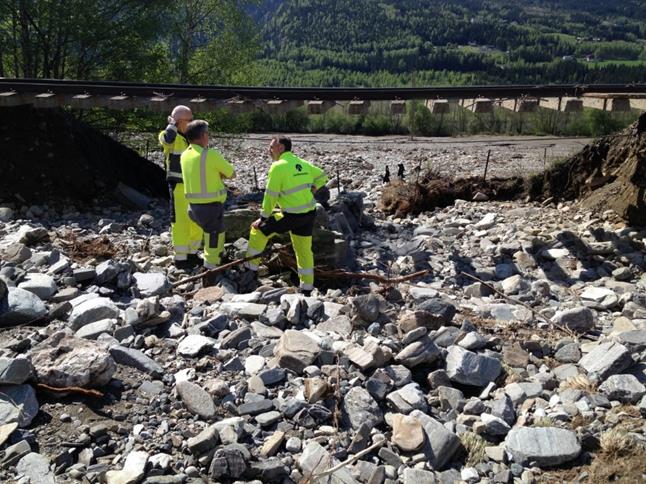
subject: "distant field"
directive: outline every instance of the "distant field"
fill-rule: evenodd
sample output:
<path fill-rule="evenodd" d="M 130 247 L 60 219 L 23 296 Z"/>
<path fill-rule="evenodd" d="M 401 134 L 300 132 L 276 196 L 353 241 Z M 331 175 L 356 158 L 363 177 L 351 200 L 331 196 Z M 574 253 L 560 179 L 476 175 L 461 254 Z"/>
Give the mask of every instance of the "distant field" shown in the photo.
<path fill-rule="evenodd" d="M 646 60 L 607 60 L 603 61 L 593 61 L 586 64 L 592 67 L 602 67 L 610 65 L 636 66 L 646 66 Z"/>

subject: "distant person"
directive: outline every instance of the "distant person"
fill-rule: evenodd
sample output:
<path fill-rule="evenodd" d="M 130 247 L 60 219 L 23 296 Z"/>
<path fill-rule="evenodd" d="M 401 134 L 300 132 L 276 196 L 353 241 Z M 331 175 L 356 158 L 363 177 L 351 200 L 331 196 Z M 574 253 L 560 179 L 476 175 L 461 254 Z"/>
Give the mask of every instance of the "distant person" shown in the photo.
<path fill-rule="evenodd" d="M 321 169 L 298 157 L 292 153 L 292 140 L 285 137 L 271 139 L 269 150 L 271 157 L 274 161 L 270 168 L 260 216 L 251 226 L 247 256 L 254 256 L 263 252 L 269 239 L 278 234 L 289 232 L 292 244 L 296 257 L 300 284 L 299 291 L 308 296 L 314 288 L 314 258 L 312 250 L 312 236 L 316 212 L 315 193 L 325 185 L 327 177 Z M 257 272 L 260 259 L 253 259 L 246 265 L 250 269 Z M 281 213 L 272 213 L 276 206 L 280 207 Z"/>
<path fill-rule="evenodd" d="M 405 167 L 403 163 L 399 163 L 398 166 L 398 177 L 402 180 L 404 180 L 405 176 Z"/>
<path fill-rule="evenodd" d="M 222 180 L 235 177 L 234 167 L 216 150 L 208 148 L 209 139 L 208 122 L 201 120 L 195 120 L 188 124 L 186 130 L 186 137 L 190 144 L 181 156 L 181 164 L 185 197 L 189 203 L 188 213 L 191 219 L 200 226 L 204 234 L 204 268 L 212 269 L 220 265 L 225 240 L 224 223 L 224 205 L 227 195 L 227 190 Z"/>
<path fill-rule="evenodd" d="M 390 173 L 389 168 L 390 167 L 386 166 L 385 171 L 385 173 L 383 177 L 383 183 L 386 184 L 390 183 Z"/>
<path fill-rule="evenodd" d="M 168 118 L 168 126 L 159 134 L 158 138 L 164 152 L 165 160 L 166 178 L 169 186 L 170 200 L 171 235 L 174 252 L 175 265 L 181 269 L 188 269 L 195 266 L 199 263 L 197 253 L 201 246 L 203 234 L 199 226 L 188 217 L 188 203 L 185 197 L 180 160 L 180 156 L 189 146 L 185 133 L 188 123 L 192 121 L 193 117 L 191 109 L 187 106 L 179 105 L 173 109 L 171 114 Z"/>

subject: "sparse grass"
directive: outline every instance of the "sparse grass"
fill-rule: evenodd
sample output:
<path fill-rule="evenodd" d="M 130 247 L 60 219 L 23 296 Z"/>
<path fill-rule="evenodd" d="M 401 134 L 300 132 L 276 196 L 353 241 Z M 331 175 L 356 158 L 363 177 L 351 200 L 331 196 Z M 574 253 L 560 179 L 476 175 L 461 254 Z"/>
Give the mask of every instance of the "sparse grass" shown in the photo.
<path fill-rule="evenodd" d="M 584 417 L 580 414 L 575 415 L 570 422 L 570 426 L 572 430 L 576 430 L 576 429 L 581 427 L 585 427 L 595 420 L 591 417 Z"/>
<path fill-rule="evenodd" d="M 472 432 L 466 432 L 459 435 L 459 439 L 467 453 L 466 466 L 473 466 L 484 461 L 486 442 L 481 436 Z"/>
<path fill-rule="evenodd" d="M 584 391 L 590 393 L 595 393 L 597 389 L 597 385 L 592 382 L 584 375 L 578 375 L 568 379 L 560 384 L 560 389 L 576 389 Z"/>
<path fill-rule="evenodd" d="M 634 439 L 623 429 L 614 428 L 602 433 L 599 439 L 601 451 L 611 457 L 624 457 L 634 452 L 635 452 L 637 445 Z"/>
<path fill-rule="evenodd" d="M 558 427 L 558 426 L 554 420 L 551 417 L 545 416 L 534 420 L 533 425 L 533 427 Z"/>

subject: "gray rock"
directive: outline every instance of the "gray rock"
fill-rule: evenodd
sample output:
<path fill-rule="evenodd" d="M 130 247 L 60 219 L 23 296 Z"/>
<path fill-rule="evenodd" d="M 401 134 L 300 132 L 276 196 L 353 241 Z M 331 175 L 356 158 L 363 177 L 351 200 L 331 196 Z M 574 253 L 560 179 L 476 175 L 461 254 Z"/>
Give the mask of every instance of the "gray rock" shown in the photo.
<path fill-rule="evenodd" d="M 454 305 L 440 299 L 428 299 L 418 305 L 416 309 L 429 313 L 440 326 L 448 326 L 452 320 L 456 313 L 456 309 Z"/>
<path fill-rule="evenodd" d="M 205 419 L 213 419 L 216 415 L 216 408 L 212 397 L 203 389 L 199 385 L 186 381 L 179 381 L 176 385 L 177 392 L 187 409 L 191 412 Z"/>
<path fill-rule="evenodd" d="M 590 330 L 594 327 L 594 315 L 591 309 L 584 307 L 577 307 L 577 308 L 560 311 L 557 312 L 551 320 L 555 324 L 567 328 L 575 332 L 584 333 Z"/>
<path fill-rule="evenodd" d="M 30 360 L 22 355 L 15 358 L 0 357 L 0 385 L 18 385 L 23 383 L 30 378 L 33 372 L 33 367 Z"/>
<path fill-rule="evenodd" d="M 499 375 L 502 368 L 500 361 L 494 358 L 474 353 L 457 346 L 450 346 L 448 350 L 446 361 L 446 368 L 447 374 L 452 381 L 468 385 L 483 387 L 496 379 Z"/>
<path fill-rule="evenodd" d="M 493 294 L 493 290 L 485 284 L 477 282 L 465 288 L 465 295 L 471 297 L 482 298 Z"/>
<path fill-rule="evenodd" d="M 407 346 L 395 356 L 395 360 L 407 367 L 411 368 L 419 365 L 433 362 L 439 358 L 441 354 L 440 350 L 430 338 L 425 337 L 412 343 Z"/>
<path fill-rule="evenodd" d="M 53 472 L 50 471 L 50 461 L 44 456 L 35 452 L 31 452 L 20 459 L 16 467 L 17 472 L 25 476 L 30 484 L 55 484 L 57 481 Z"/>
<path fill-rule="evenodd" d="M 238 406 L 237 410 L 239 415 L 257 415 L 268 411 L 274 408 L 272 400 L 262 399 L 244 403 Z"/>
<path fill-rule="evenodd" d="M 287 330 L 280 339 L 275 348 L 274 352 L 279 367 L 289 369 L 298 373 L 302 373 L 303 369 L 313 363 L 320 351 L 318 343 L 304 333 L 294 330 Z"/>
<path fill-rule="evenodd" d="M 74 307 L 69 318 L 69 325 L 72 330 L 76 331 L 87 324 L 106 319 L 116 319 L 119 315 L 119 310 L 115 304 L 108 298 L 99 297 L 87 300 Z"/>
<path fill-rule="evenodd" d="M 16 385 L 0 386 L 0 425 L 16 422 L 20 428 L 28 427 L 39 411 L 39 406 L 34 389 L 31 385 L 24 384 L 22 385 Z"/>
<path fill-rule="evenodd" d="M 578 343 L 570 343 L 561 347 L 555 354 L 555 359 L 563 363 L 574 363 L 578 362 L 581 358 L 581 353 L 580 348 Z"/>
<path fill-rule="evenodd" d="M 220 308 L 221 311 L 230 316 L 235 316 L 252 321 L 257 320 L 264 314 L 267 309 L 267 305 L 262 304 L 239 302 L 231 302 L 229 303 L 223 303 Z"/>
<path fill-rule="evenodd" d="M 485 432 L 489 435 L 498 436 L 502 436 L 507 434 L 510 430 L 510 426 L 502 419 L 491 414 L 483 413 L 480 417 L 482 422 L 485 426 Z"/>
<path fill-rule="evenodd" d="M 460 442 L 457 436 L 436 420 L 419 410 L 415 410 L 409 415 L 418 419 L 423 426 L 427 439 L 427 443 L 423 450 L 430 464 L 435 469 L 442 469 L 445 465 L 454 455 L 460 446 Z"/>
<path fill-rule="evenodd" d="M 564 429 L 548 427 L 515 427 L 510 431 L 505 440 L 506 449 L 513 461 L 522 465 L 533 463 L 539 467 L 552 467 L 575 459 L 581 453 L 581 447 L 574 432 Z"/>
<path fill-rule="evenodd" d="M 78 387 L 103 386 L 109 382 L 116 370 L 116 363 L 104 347 L 88 340 L 77 338 L 65 331 L 59 331 L 35 347 L 32 352 L 32 361 L 38 382 L 55 387 L 65 387 L 74 386 Z"/>
<path fill-rule="evenodd" d="M 0 222 L 4 223 L 9 222 L 13 219 L 14 215 L 14 211 L 9 207 L 0 207 Z"/>
<path fill-rule="evenodd" d="M 435 484 L 437 481 L 433 472 L 420 469 L 405 468 L 403 474 L 403 484 Z"/>
<path fill-rule="evenodd" d="M 298 464 L 304 475 L 315 475 L 323 472 L 338 464 L 337 460 L 317 442 L 312 440 L 305 447 L 298 461 Z M 321 484 L 360 484 L 352 476 L 346 467 L 342 467 L 327 478 L 321 480 Z"/>
<path fill-rule="evenodd" d="M 112 335 L 117 324 L 117 319 L 104 319 L 99 321 L 85 325 L 78 330 L 74 335 L 78 338 L 83 338 L 87 339 L 96 340 L 101 334 L 105 333 Z"/>
<path fill-rule="evenodd" d="M 357 315 L 364 321 L 370 323 L 376 321 L 380 313 L 380 300 L 375 294 L 369 293 L 371 294 L 357 296 L 352 299 L 352 305 Z"/>
<path fill-rule="evenodd" d="M 147 452 L 139 450 L 140 451 L 131 451 L 127 456 L 122 470 L 112 470 L 107 472 L 105 476 L 106 484 L 136 484 L 144 477 L 146 468 L 150 457 Z"/>
<path fill-rule="evenodd" d="M 354 430 L 358 429 L 365 421 L 374 427 L 383 422 L 383 415 L 378 405 L 368 391 L 360 387 L 352 387 L 344 397 L 342 407 L 345 417 Z"/>
<path fill-rule="evenodd" d="M 96 278 L 96 272 L 95 268 L 91 267 L 85 267 L 81 268 L 74 269 L 72 274 L 76 282 L 78 283 L 90 281 Z"/>
<path fill-rule="evenodd" d="M 189 357 L 195 357 L 204 351 L 213 349 L 215 344 L 215 340 L 205 336 L 192 334 L 185 337 L 179 344 L 177 348 L 177 353 L 182 356 Z"/>
<path fill-rule="evenodd" d="M 397 390 L 387 395 L 387 399 L 397 411 L 404 414 L 408 414 L 416 409 L 426 412 L 427 410 L 427 405 L 424 393 L 420 389 L 418 383 L 410 383 Z"/>
<path fill-rule="evenodd" d="M 644 350 L 646 347 L 646 330 L 634 330 L 630 331 L 625 331 L 617 335 L 617 341 L 624 345 L 632 351 L 637 352 Z"/>
<path fill-rule="evenodd" d="M 462 410 L 465 403 L 464 398 L 464 394 L 460 390 L 453 388 L 449 386 L 439 386 L 437 389 L 439 401 L 443 410 L 449 410 L 453 409 L 459 412 Z"/>
<path fill-rule="evenodd" d="M 198 457 L 213 449 L 218 444 L 219 436 L 213 425 L 205 429 L 198 435 L 187 440 L 187 444 L 190 451 L 193 455 Z"/>
<path fill-rule="evenodd" d="M 46 315 L 47 311 L 46 306 L 40 298 L 31 292 L 23 289 L 13 287 L 9 287 L 7 297 L 8 307 L 4 313 L 0 313 L 0 326 L 9 326 L 27 323 L 38 319 Z"/>
<path fill-rule="evenodd" d="M 110 346 L 110 354 L 118 364 L 132 367 L 150 375 L 155 378 L 162 378 L 164 371 L 160 364 L 139 350 L 118 345 Z"/>
<path fill-rule="evenodd" d="M 135 284 L 134 289 L 135 295 L 142 297 L 161 296 L 166 294 L 171 289 L 171 285 L 164 273 L 152 272 L 154 273 L 147 273 L 135 272 L 133 276 Z"/>
<path fill-rule="evenodd" d="M 97 265 L 95 270 L 96 272 L 96 277 L 95 282 L 99 285 L 103 285 L 112 281 L 116 279 L 120 269 L 116 262 L 111 260 L 107 260 Z"/>
<path fill-rule="evenodd" d="M 340 315 L 323 322 L 319 323 L 316 328 L 318 331 L 327 332 L 332 332 L 342 335 L 340 336 L 348 337 L 352 332 L 353 327 L 350 318 L 344 315 Z"/>
<path fill-rule="evenodd" d="M 623 402 L 632 404 L 637 403 L 646 392 L 646 388 L 633 374 L 619 374 L 608 377 L 600 386 L 599 389 L 603 394 L 607 395 L 610 400 L 618 400 Z"/>
<path fill-rule="evenodd" d="M 242 327 L 235 330 L 230 333 L 222 340 L 221 344 L 221 348 L 225 349 L 230 348 L 237 348 L 244 342 L 250 340 L 253 335 L 251 328 L 247 327 Z"/>
<path fill-rule="evenodd" d="M 516 414 L 514 408 L 513 403 L 511 399 L 508 395 L 504 394 L 499 398 L 495 399 L 494 401 L 489 404 L 491 410 L 491 414 L 504 420 L 507 424 L 511 426 L 515 423 L 516 419 Z"/>
<path fill-rule="evenodd" d="M 30 273 L 25 280 L 18 285 L 19 288 L 26 290 L 36 295 L 41 299 L 46 300 L 50 298 L 56 293 L 57 287 L 53 277 L 46 274 Z"/>
<path fill-rule="evenodd" d="M 618 343 L 610 342 L 600 344 L 586 355 L 581 358 L 579 365 L 589 373 L 597 373 L 603 381 L 609 376 L 621 372 L 633 364 L 633 361 L 627 348 Z"/>
<path fill-rule="evenodd" d="M 238 478 L 242 476 L 247 469 L 247 462 L 250 457 L 248 450 L 243 446 L 235 444 L 231 444 L 223 448 L 218 449 L 215 453 L 209 469 L 209 476 L 213 479 L 219 481 L 225 478 Z"/>

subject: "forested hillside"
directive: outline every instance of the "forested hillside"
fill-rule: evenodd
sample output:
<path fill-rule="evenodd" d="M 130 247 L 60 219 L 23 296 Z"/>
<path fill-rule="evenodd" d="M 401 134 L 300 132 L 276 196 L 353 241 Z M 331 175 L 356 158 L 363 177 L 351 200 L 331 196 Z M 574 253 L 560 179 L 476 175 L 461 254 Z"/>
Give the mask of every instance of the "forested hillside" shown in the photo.
<path fill-rule="evenodd" d="M 646 3 L 642 0 L 624 0 L 613 2 L 594 0 L 583 2 L 572 0 L 467 0 L 449 1 L 427 0 L 272 0 L 264 3 L 256 18 L 262 27 L 261 76 L 265 83 L 279 85 L 375 85 L 502 82 L 642 82 L 646 76 Z"/>

